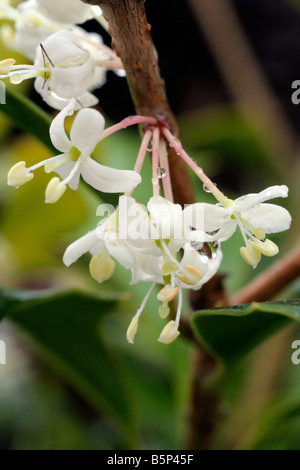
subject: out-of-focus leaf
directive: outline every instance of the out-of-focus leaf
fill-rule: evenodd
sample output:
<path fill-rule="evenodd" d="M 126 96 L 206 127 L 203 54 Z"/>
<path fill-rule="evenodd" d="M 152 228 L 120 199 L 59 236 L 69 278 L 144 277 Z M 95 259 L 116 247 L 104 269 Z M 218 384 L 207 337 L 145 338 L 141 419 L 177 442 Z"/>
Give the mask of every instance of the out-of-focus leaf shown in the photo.
<path fill-rule="evenodd" d="M 7 316 L 28 333 L 42 350 L 45 357 L 56 371 L 60 373 L 64 379 L 69 382 L 98 410 L 113 417 L 126 428 L 129 435 L 132 411 L 131 400 L 120 368 L 116 360 L 106 346 L 101 334 L 101 320 L 107 313 L 112 311 L 117 301 L 126 298 L 127 294 L 108 293 L 90 294 L 77 291 L 54 292 L 50 291 L 23 291 L 2 289 L 0 299 L 0 318 Z"/>
<path fill-rule="evenodd" d="M 23 94 L 19 93 L 16 89 L 6 84 L 6 104 L 0 105 L 0 110 L 9 117 L 10 117 L 17 126 L 26 132 L 34 136 L 55 153 L 56 151 L 51 142 L 49 135 L 49 129 L 52 119 L 49 115 L 27 97 Z"/>
<path fill-rule="evenodd" d="M 242 305 L 198 311 L 193 314 L 192 321 L 192 326 L 195 333 L 211 352 L 215 356 L 223 361 L 227 365 L 231 364 L 242 358 L 255 347 L 275 332 L 286 326 L 292 321 L 300 321 L 300 301 L 296 300 L 287 301 L 258 303 L 253 303 L 249 305 Z"/>

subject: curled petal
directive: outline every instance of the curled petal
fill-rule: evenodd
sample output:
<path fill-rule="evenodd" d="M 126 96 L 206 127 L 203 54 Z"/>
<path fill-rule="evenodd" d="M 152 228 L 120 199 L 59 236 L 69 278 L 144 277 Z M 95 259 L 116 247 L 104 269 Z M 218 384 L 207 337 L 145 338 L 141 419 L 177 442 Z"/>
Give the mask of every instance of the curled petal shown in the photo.
<path fill-rule="evenodd" d="M 91 250 L 99 241 L 99 239 L 95 230 L 89 232 L 85 235 L 74 242 L 67 248 L 63 256 L 63 261 L 66 266 L 69 266 L 76 261 L 85 253 Z M 103 246 L 104 248 L 104 241 Z"/>
<path fill-rule="evenodd" d="M 234 212 L 241 212 L 246 210 L 256 205 L 264 202 L 264 201 L 280 197 L 288 197 L 288 187 L 284 185 L 276 185 L 265 189 L 259 193 L 254 194 L 250 194 L 241 197 L 235 200 L 234 205 Z"/>
<path fill-rule="evenodd" d="M 64 153 L 69 151 L 72 146 L 71 142 L 67 135 L 65 131 L 64 123 L 67 116 L 71 116 L 74 112 L 76 104 L 76 100 L 72 99 L 69 103 L 53 120 L 50 127 L 50 137 L 53 144 L 58 150 Z"/>
<path fill-rule="evenodd" d="M 108 167 L 100 164 L 87 156 L 81 166 L 81 173 L 84 180 L 91 186 L 100 191 L 110 193 L 120 193 L 129 191 L 135 188 L 141 181 L 141 176 L 136 172 L 128 170 L 121 170 Z"/>
<path fill-rule="evenodd" d="M 160 232 L 160 238 L 167 239 L 181 239 L 185 236 L 184 232 L 183 217 L 182 218 L 183 212 L 181 206 L 178 204 L 174 204 L 168 200 L 160 196 L 156 196 L 151 198 L 148 203 L 147 206 L 151 216 L 151 220 L 156 224 L 158 229 Z"/>

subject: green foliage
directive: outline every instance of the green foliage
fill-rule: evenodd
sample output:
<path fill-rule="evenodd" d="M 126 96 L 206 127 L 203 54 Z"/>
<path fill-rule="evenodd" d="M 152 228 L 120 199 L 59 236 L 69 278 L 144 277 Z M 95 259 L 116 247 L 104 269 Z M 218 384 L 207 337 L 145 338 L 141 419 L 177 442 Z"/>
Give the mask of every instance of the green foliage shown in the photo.
<path fill-rule="evenodd" d="M 240 305 L 229 307 L 219 308 L 208 310 L 202 310 L 194 313 L 192 319 L 192 324 L 194 331 L 197 336 L 215 356 L 228 366 L 245 357 L 245 355 L 275 332 L 286 326 L 292 321 L 300 322 L 300 300 L 291 301 L 255 303 L 249 305 Z"/>

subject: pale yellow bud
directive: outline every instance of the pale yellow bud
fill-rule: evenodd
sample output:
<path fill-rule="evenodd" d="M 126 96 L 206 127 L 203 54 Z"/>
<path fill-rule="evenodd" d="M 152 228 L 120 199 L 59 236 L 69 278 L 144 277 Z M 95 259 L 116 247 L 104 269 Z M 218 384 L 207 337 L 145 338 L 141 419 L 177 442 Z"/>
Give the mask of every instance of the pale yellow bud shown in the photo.
<path fill-rule="evenodd" d="M 240 253 L 245 262 L 252 266 L 254 268 L 256 267 L 261 258 L 261 253 L 257 250 L 253 244 L 250 244 L 246 247 L 241 247 L 240 249 Z"/>
<path fill-rule="evenodd" d="M 198 269 L 191 265 L 186 265 L 184 271 L 178 276 L 180 280 L 186 284 L 191 285 L 195 285 L 201 280 L 202 276 L 201 272 Z"/>
<path fill-rule="evenodd" d="M 169 315 L 170 311 L 170 309 L 167 303 L 168 302 L 163 302 L 159 307 L 159 314 L 162 319 L 164 319 Z"/>
<path fill-rule="evenodd" d="M 0 62 L 0 75 L 8 75 L 11 69 L 15 62 L 15 60 L 11 58 L 7 58 L 9 59 L 5 59 L 1 61 Z"/>
<path fill-rule="evenodd" d="M 157 295 L 157 300 L 161 301 L 162 302 L 168 302 L 174 299 L 178 292 L 178 288 L 172 286 L 168 284 L 161 289 Z"/>
<path fill-rule="evenodd" d="M 134 338 L 136 334 L 138 327 L 138 322 L 139 318 L 135 316 L 132 320 L 127 330 L 126 336 L 127 338 L 128 343 L 133 344 L 134 344 Z"/>
<path fill-rule="evenodd" d="M 163 329 L 158 340 L 160 342 L 165 344 L 169 344 L 173 342 L 180 334 L 179 330 L 178 332 L 178 327 L 175 321 L 171 320 Z"/>
<path fill-rule="evenodd" d="M 264 255 L 270 257 L 277 255 L 279 251 L 279 249 L 277 245 L 275 243 L 268 239 L 267 239 L 263 242 L 259 241 L 255 242 L 253 242 L 253 244 L 258 251 Z"/>
<path fill-rule="evenodd" d="M 7 184 L 11 186 L 17 187 L 31 180 L 34 176 L 32 172 L 26 168 L 26 163 L 23 161 L 17 163 L 9 170 L 7 178 Z"/>
<path fill-rule="evenodd" d="M 89 266 L 90 274 L 97 282 L 101 283 L 111 278 L 114 272 L 115 266 L 115 261 L 109 256 L 103 257 L 102 253 L 92 257 Z"/>
<path fill-rule="evenodd" d="M 67 187 L 58 177 L 53 177 L 50 181 L 47 186 L 45 196 L 45 202 L 48 203 L 54 203 L 58 201 L 65 191 Z"/>

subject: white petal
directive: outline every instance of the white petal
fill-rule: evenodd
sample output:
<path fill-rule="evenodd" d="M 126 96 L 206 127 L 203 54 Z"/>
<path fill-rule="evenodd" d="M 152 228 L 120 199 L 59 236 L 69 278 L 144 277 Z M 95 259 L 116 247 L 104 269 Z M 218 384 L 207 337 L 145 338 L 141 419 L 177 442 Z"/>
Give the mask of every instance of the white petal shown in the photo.
<path fill-rule="evenodd" d="M 195 203 L 185 208 L 183 212 L 184 218 L 184 223 L 188 225 L 204 232 L 210 232 L 214 231 L 218 229 L 230 219 L 230 212 L 224 207 L 220 205 L 216 205 L 205 203 Z"/>
<path fill-rule="evenodd" d="M 75 118 L 72 126 L 70 134 L 72 145 L 78 149 L 82 153 L 86 155 L 90 155 L 99 141 L 103 131 L 105 122 L 103 117 L 101 113 L 93 109 L 83 109 L 78 112 Z"/>
<path fill-rule="evenodd" d="M 126 269 L 132 268 L 134 265 L 135 261 L 134 257 L 131 252 L 131 249 L 127 246 L 125 242 L 121 240 L 117 240 L 107 239 L 105 241 L 106 248 L 111 255 L 113 257 Z"/>
<path fill-rule="evenodd" d="M 232 236 L 236 229 L 237 225 L 235 220 L 230 219 L 225 223 L 216 231 L 211 233 L 211 234 L 198 230 L 191 231 L 189 235 L 189 241 L 206 242 L 218 241 L 220 242 L 228 240 Z"/>
<path fill-rule="evenodd" d="M 68 161 L 70 162 L 66 162 L 61 165 L 57 166 L 53 171 L 57 173 L 63 180 L 68 177 L 68 176 L 72 170 L 76 162 L 72 161 Z M 75 191 L 78 187 L 80 178 L 80 168 L 78 168 L 71 180 L 68 182 L 68 186 Z"/>
<path fill-rule="evenodd" d="M 85 235 L 74 242 L 67 248 L 63 256 L 63 262 L 68 266 L 69 266 L 76 261 L 85 253 L 91 250 L 95 244 L 99 242 L 99 239 L 95 230 L 89 232 Z"/>
<path fill-rule="evenodd" d="M 200 271 L 202 275 L 202 277 L 198 284 L 194 285 L 192 288 L 194 290 L 198 290 L 215 275 L 220 266 L 222 259 L 222 252 L 220 248 L 215 257 L 210 259 L 204 255 L 200 255 L 197 251 L 192 248 L 190 244 L 186 244 L 184 248 L 184 255 L 180 263 L 183 268 L 187 265 L 191 265 Z M 192 287 L 183 283 L 181 287 L 190 288 Z"/>
<path fill-rule="evenodd" d="M 241 213 L 241 217 L 247 221 L 255 228 L 261 228 L 267 233 L 275 233 L 283 231 L 289 229 L 291 222 L 291 217 L 289 213 L 286 209 L 276 205 L 272 204 L 265 203 L 255 207 L 251 208 Z"/>
<path fill-rule="evenodd" d="M 136 172 L 128 170 L 120 170 L 101 165 L 101 164 L 88 157 L 87 157 L 81 165 L 81 173 L 84 180 L 91 186 L 100 191 L 110 193 L 121 193 L 129 191 L 135 188 L 141 181 L 141 176 Z"/>
<path fill-rule="evenodd" d="M 89 59 L 88 61 L 81 65 L 70 67 L 61 68 L 57 67 L 52 68 L 50 78 L 47 82 L 48 88 L 58 96 L 63 99 L 70 99 L 73 97 L 77 99 L 90 88 L 93 78 L 95 65 L 93 59 Z"/>
<path fill-rule="evenodd" d="M 151 216 L 151 220 L 156 224 L 158 229 L 160 232 L 160 238 L 166 239 L 170 239 L 174 238 L 178 240 L 182 240 L 185 236 L 184 232 L 183 219 L 183 212 L 181 206 L 178 204 L 174 204 L 170 201 L 162 197 L 158 196 L 150 199 L 147 205 L 149 211 Z"/>
<path fill-rule="evenodd" d="M 284 185 L 276 185 L 265 189 L 259 193 L 245 195 L 235 200 L 234 207 L 234 212 L 241 212 L 246 210 L 256 205 L 268 200 L 280 197 L 288 197 L 288 187 Z"/>
<path fill-rule="evenodd" d="M 43 47 L 54 66 L 66 67 L 67 66 L 71 67 L 80 64 L 82 64 L 89 60 L 90 56 L 89 52 L 84 49 L 76 36 L 69 30 L 61 30 L 49 36 L 43 43 Z M 48 63 L 49 61 L 46 57 L 46 60 L 42 48 L 38 48 L 34 65 L 41 67 L 44 67 L 44 58 Z"/>
<path fill-rule="evenodd" d="M 53 120 L 50 127 L 50 137 L 53 144 L 58 150 L 64 153 L 69 151 L 71 149 L 72 145 L 70 140 L 67 136 L 64 125 L 65 118 L 72 115 L 74 113 L 74 109 L 76 102 L 73 98 L 66 107 L 61 111 L 58 114 Z"/>

